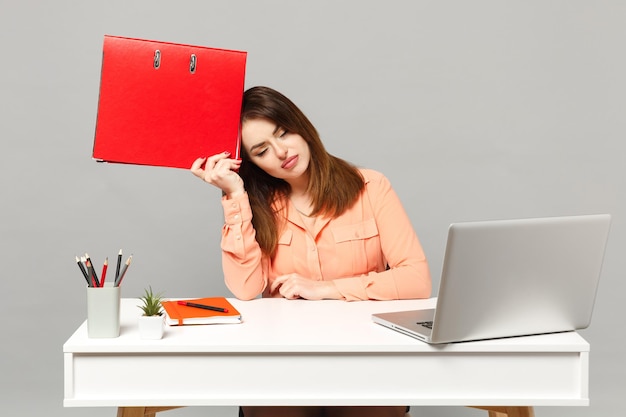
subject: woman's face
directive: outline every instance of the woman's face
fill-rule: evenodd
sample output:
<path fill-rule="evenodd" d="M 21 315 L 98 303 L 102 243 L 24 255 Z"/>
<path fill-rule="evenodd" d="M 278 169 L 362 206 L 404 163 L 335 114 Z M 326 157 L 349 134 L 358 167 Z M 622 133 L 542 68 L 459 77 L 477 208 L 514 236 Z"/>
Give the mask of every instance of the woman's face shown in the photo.
<path fill-rule="evenodd" d="M 292 184 L 296 181 L 308 180 L 307 171 L 310 161 L 310 150 L 308 144 L 299 134 L 291 133 L 278 126 L 273 122 L 266 119 L 252 119 L 244 122 L 242 126 L 242 145 L 246 150 L 252 162 L 268 174 Z"/>

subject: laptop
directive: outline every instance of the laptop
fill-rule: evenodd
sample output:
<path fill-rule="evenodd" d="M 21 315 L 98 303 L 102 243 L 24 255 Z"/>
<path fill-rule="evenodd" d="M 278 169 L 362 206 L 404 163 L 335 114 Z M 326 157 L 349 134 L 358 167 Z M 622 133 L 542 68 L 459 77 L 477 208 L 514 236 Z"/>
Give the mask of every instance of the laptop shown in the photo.
<path fill-rule="evenodd" d="M 374 322 L 428 343 L 437 344 L 570 331 L 589 327 L 611 221 L 609 214 L 575 216 L 457 223 L 450 224 L 436 305 L 434 309 L 379 313 L 371 315 Z"/>

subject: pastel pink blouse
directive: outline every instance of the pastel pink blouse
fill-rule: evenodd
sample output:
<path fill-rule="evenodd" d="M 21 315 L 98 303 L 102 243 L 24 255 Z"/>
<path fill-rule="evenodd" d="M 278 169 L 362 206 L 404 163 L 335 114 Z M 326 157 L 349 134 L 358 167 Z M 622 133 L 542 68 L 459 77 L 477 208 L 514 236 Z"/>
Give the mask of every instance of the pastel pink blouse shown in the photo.
<path fill-rule="evenodd" d="M 361 169 L 366 185 L 364 191 L 353 207 L 338 217 L 317 219 L 314 231 L 307 231 L 300 215 L 290 201 L 287 201 L 286 228 L 280 237 L 275 257 L 272 261 L 264 256 L 255 238 L 255 231 L 251 222 L 252 214 L 247 194 L 234 199 L 222 199 L 226 223 L 222 231 L 222 259 L 226 285 L 238 299 L 252 299 L 261 294 L 269 297 L 268 290 L 275 277 L 291 273 L 296 273 L 314 280 L 332 280 L 341 295 L 348 301 L 373 299 L 380 300 L 426 298 L 431 295 L 431 278 L 426 258 L 421 245 L 401 202 L 385 176 L 373 170 Z"/>

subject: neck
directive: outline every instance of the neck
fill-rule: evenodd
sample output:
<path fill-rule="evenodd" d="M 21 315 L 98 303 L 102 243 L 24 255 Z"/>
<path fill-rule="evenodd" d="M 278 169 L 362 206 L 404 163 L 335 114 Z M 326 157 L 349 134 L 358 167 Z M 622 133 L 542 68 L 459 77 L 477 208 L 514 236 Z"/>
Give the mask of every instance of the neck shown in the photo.
<path fill-rule="evenodd" d="M 309 180 L 308 175 L 304 174 L 299 177 L 286 180 L 290 187 L 290 196 L 300 199 L 301 198 L 308 198 L 308 191 Z"/>
<path fill-rule="evenodd" d="M 289 194 L 289 198 L 292 204 L 296 210 L 298 212 L 302 215 L 309 217 L 313 209 L 311 199 L 306 191 L 302 192 L 293 192 L 293 189 L 290 195 Z"/>

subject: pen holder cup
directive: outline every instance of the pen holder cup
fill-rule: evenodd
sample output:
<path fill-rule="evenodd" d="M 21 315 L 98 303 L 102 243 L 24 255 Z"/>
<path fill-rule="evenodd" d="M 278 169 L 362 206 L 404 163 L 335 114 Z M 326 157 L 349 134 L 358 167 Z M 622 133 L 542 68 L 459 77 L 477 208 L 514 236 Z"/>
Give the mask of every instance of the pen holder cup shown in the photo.
<path fill-rule="evenodd" d="M 114 338 L 119 336 L 120 332 L 120 302 L 121 294 L 119 286 L 107 286 L 106 283 L 104 287 L 87 287 L 87 316 L 88 338 Z"/>

